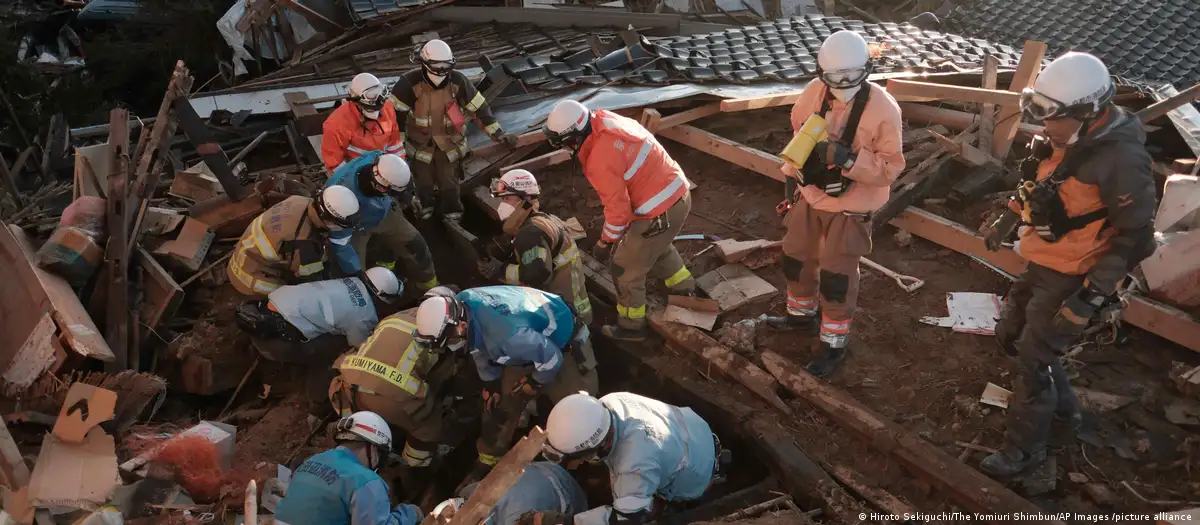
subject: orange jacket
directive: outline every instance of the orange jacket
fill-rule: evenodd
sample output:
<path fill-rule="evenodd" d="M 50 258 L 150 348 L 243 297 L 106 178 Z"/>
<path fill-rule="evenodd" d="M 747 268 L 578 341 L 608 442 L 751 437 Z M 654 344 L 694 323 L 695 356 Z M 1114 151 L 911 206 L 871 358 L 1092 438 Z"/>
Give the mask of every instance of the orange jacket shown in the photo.
<path fill-rule="evenodd" d="M 345 102 L 328 116 L 323 125 L 323 134 L 321 152 L 324 165 L 331 172 L 344 163 L 370 151 L 378 150 L 406 157 L 403 139 L 399 131 L 395 110 L 391 104 L 385 103 L 377 120 L 365 119 L 355 103 Z"/>
<path fill-rule="evenodd" d="M 603 204 L 605 221 L 601 238 L 605 242 L 615 242 L 623 236 L 632 220 L 654 218 L 663 213 L 688 192 L 688 182 L 681 168 L 668 154 L 651 133 L 634 120 L 603 110 L 592 111 L 591 124 L 592 132 L 579 150 L 579 159 L 586 177 L 599 195 Z"/>
<path fill-rule="evenodd" d="M 891 184 L 905 166 L 902 148 L 902 126 L 900 109 L 894 98 L 884 88 L 867 81 L 864 85 L 872 90 L 862 114 L 852 148 L 856 158 L 851 170 L 843 170 L 843 175 L 854 182 L 846 193 L 839 197 L 832 197 L 814 186 L 801 187 L 801 193 L 810 206 L 820 211 L 864 213 L 872 212 L 883 206 L 889 199 Z M 792 109 L 791 120 L 794 132 L 799 130 L 810 115 L 819 111 L 826 92 L 825 85 L 817 79 L 807 85 Z M 826 116 L 828 132 L 832 140 L 842 136 L 853 100 L 845 102 L 834 99 Z"/>

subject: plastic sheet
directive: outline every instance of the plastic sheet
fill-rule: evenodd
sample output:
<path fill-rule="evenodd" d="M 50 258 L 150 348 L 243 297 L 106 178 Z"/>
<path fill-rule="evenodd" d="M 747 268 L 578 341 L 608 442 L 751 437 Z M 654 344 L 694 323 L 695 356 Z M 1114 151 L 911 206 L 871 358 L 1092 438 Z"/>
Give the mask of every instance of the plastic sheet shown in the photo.
<path fill-rule="evenodd" d="M 64 210 L 58 226 L 36 254 L 36 264 L 40 267 L 64 278 L 74 288 L 78 289 L 85 285 L 101 264 L 103 257 L 103 244 L 105 240 L 106 201 L 102 198 L 85 196 L 76 200 Z"/>

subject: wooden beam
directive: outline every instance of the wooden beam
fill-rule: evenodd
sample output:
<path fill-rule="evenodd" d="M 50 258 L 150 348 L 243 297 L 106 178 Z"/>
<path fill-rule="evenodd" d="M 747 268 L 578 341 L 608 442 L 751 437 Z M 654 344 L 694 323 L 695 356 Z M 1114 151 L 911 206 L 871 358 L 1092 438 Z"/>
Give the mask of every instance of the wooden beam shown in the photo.
<path fill-rule="evenodd" d="M 900 103 L 903 117 L 911 123 L 930 125 L 942 125 L 952 130 L 962 130 L 966 129 L 979 121 L 980 116 L 966 112 L 914 103 Z M 1042 126 L 1026 123 L 1020 123 L 1017 131 L 1026 135 L 1031 135 L 1039 133 L 1043 130 Z"/>
<path fill-rule="evenodd" d="M 978 145 L 979 149 L 990 154 L 992 150 L 997 108 L 992 104 L 982 104 L 981 113 L 980 128 L 978 134 Z M 998 58 L 990 53 L 984 57 L 982 87 L 989 90 L 995 90 L 997 86 L 997 75 L 999 63 Z"/>
<path fill-rule="evenodd" d="M 957 156 L 966 164 L 972 167 L 979 167 L 990 164 L 999 166 L 1003 164 L 983 151 L 970 145 L 968 140 L 955 140 L 930 130 L 930 133 L 940 145 L 949 152 Z M 969 134 L 966 138 L 970 138 Z"/>
<path fill-rule="evenodd" d="M 197 152 L 213 174 L 217 178 L 229 199 L 235 202 L 243 200 L 248 195 L 248 190 L 239 183 L 229 164 L 228 157 L 212 132 L 199 116 L 186 98 L 181 98 L 174 101 L 175 115 L 179 125 L 190 142 L 195 145 Z"/>
<path fill-rule="evenodd" d="M 661 118 L 659 122 L 659 130 L 664 129 L 688 123 L 698 119 L 717 114 L 721 112 L 721 105 L 713 103 L 700 106 L 686 110 Z"/>
<path fill-rule="evenodd" d="M 661 118 L 661 114 L 656 110 L 652 108 L 644 108 L 641 113 L 640 124 L 652 134 L 656 133 L 659 128 Z"/>
<path fill-rule="evenodd" d="M 564 149 L 554 150 L 554 151 L 513 164 L 501 168 L 501 173 L 516 169 L 524 169 L 535 173 L 536 177 L 536 170 L 542 169 L 571 160 L 572 156 L 570 151 Z"/>
<path fill-rule="evenodd" d="M 474 525 L 484 520 L 504 494 L 518 481 L 527 465 L 541 453 L 546 436 L 540 427 L 536 426 L 514 446 L 484 478 L 462 507 L 454 515 L 448 525 Z"/>
<path fill-rule="evenodd" d="M 111 171 L 108 178 L 107 219 L 109 237 L 106 253 L 107 301 L 106 306 L 106 340 L 116 358 L 107 368 L 111 372 L 129 369 L 129 324 L 130 318 L 129 297 L 127 245 L 128 241 L 127 218 L 127 201 L 130 166 L 128 120 L 128 112 L 123 109 L 113 109 L 110 113 L 110 121 L 108 143 Z"/>
<path fill-rule="evenodd" d="M 1024 45 L 1023 52 L 1016 71 L 1009 87 L 1009 91 L 1017 94 L 1026 88 L 1032 86 L 1040 70 L 1047 47 L 1045 43 L 1028 39 Z M 1021 110 L 1018 104 L 1003 106 L 997 119 L 991 153 L 993 157 L 1002 160 L 1006 158 L 1021 122 Z"/>
<path fill-rule="evenodd" d="M 892 79 L 887 82 L 887 91 L 900 102 L 952 101 L 1000 105 L 1011 105 L 1015 106 L 1019 104 L 1020 94 L 1009 91 L 1003 91 L 897 79 Z"/>
<path fill-rule="evenodd" d="M 682 125 L 660 130 L 659 135 L 743 167 L 783 182 L 783 176 L 779 168 L 783 162 L 779 157 L 764 152 L 741 144 L 689 125 Z"/>
<path fill-rule="evenodd" d="M 1181 106 L 1200 99 L 1200 83 L 1197 84 L 1168 98 L 1153 104 L 1137 112 L 1137 115 L 1142 123 L 1147 123 L 1157 118 L 1167 115 L 1168 113 Z"/>
<path fill-rule="evenodd" d="M 9 489 L 14 492 L 28 485 L 31 473 L 3 419 L 0 419 L 0 470 Z"/>
<path fill-rule="evenodd" d="M 789 92 L 763 96 L 729 99 L 723 100 L 719 107 L 721 112 L 736 112 L 752 110 L 787 105 L 793 105 L 799 98 L 801 91 Z"/>
<path fill-rule="evenodd" d="M 1018 512 L 1033 514 L 1041 512 L 1037 506 L 976 470 L 965 465 L 902 427 L 863 405 L 850 395 L 824 382 L 772 351 L 767 350 L 761 353 L 761 359 L 766 367 L 785 387 L 824 413 L 838 425 L 856 432 L 875 448 L 896 458 L 916 475 L 937 486 L 965 509 L 981 513 L 1007 513 Z M 1058 520 L 1041 520 L 1042 523 L 1063 523 Z"/>

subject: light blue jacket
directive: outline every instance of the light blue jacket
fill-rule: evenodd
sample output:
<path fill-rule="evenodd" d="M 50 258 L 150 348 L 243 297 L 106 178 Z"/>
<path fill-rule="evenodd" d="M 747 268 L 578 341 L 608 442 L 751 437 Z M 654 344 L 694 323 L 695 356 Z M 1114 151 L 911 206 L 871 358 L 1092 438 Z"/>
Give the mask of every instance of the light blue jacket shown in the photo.
<path fill-rule="evenodd" d="M 556 464 L 548 462 L 536 462 L 528 465 L 522 475 L 497 503 L 485 519 L 484 525 L 515 525 L 521 516 L 528 511 L 554 511 L 566 514 L 577 514 L 588 509 L 586 497 L 581 487 L 566 469 Z M 475 483 L 462 490 L 462 497 L 468 498 L 479 484 Z"/>
<path fill-rule="evenodd" d="M 574 525 L 594 525 L 607 524 L 613 511 L 630 514 L 652 509 L 655 495 L 669 501 L 694 500 L 702 496 L 710 484 L 716 458 L 713 435 L 708 424 L 689 408 L 672 406 L 656 400 L 627 392 L 615 392 L 599 399 L 613 415 L 615 438 L 613 449 L 603 462 L 609 467 L 613 498 L 613 505 L 598 507 L 575 516 Z"/>
<path fill-rule="evenodd" d="M 562 351 L 572 339 L 575 321 L 574 315 L 560 296 L 532 288 L 515 286 L 489 286 L 469 289 L 461 292 L 455 296 L 467 306 L 469 331 L 467 347 L 475 361 L 479 377 L 486 382 L 500 379 L 505 366 L 534 366 L 533 379 L 543 385 L 552 382 L 563 364 Z"/>
<path fill-rule="evenodd" d="M 366 166 L 373 165 L 382 154 L 382 151 L 372 151 L 364 154 L 344 164 L 334 171 L 325 187 L 340 185 L 349 188 L 357 196 L 360 206 L 357 224 L 353 230 L 348 229 L 332 232 L 330 236 L 334 257 L 343 273 L 351 276 L 363 270 L 356 254 L 350 243 L 353 234 L 371 229 L 378 225 L 391 210 L 393 200 L 390 195 L 376 196 L 366 196 L 359 187 L 358 171 Z"/>
<path fill-rule="evenodd" d="M 405 504 L 391 507 L 386 483 L 378 474 L 367 468 L 347 449 L 340 447 L 312 456 L 297 469 L 288 487 L 287 494 L 277 506 L 276 522 L 283 525 L 418 525 L 424 517 L 417 506 Z"/>
<path fill-rule="evenodd" d="M 270 293 L 268 298 L 282 316 L 308 339 L 327 334 L 345 335 L 350 346 L 358 346 L 370 336 L 378 322 L 377 314 L 374 303 L 367 289 L 358 277 L 336 279 L 284 286 Z"/>

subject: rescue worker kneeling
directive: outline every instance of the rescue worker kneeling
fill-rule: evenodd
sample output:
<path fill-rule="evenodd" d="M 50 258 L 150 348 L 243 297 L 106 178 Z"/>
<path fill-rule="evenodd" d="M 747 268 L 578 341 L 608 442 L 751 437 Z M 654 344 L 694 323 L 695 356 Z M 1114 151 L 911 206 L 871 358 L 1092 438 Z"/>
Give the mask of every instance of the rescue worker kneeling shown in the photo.
<path fill-rule="evenodd" d="M 542 461 L 529 464 L 515 483 L 510 487 L 478 525 L 515 525 L 531 519 L 535 513 L 573 515 L 588 509 L 586 497 L 581 487 L 566 469 L 553 463 Z M 452 498 L 441 503 L 430 514 L 442 519 L 449 519 L 477 489 L 478 484 L 471 484 L 459 492 L 460 497 Z"/>
<path fill-rule="evenodd" d="M 251 222 L 238 243 L 227 267 L 227 273 L 232 286 L 242 294 L 263 298 L 281 286 L 326 278 L 326 237 L 332 232 L 354 228 L 358 215 L 359 203 L 353 192 L 346 188 L 338 186 L 319 191 L 315 197 L 291 196 L 275 205 Z"/>
<path fill-rule="evenodd" d="M 1156 193 L 1151 159 L 1144 146 L 1145 134 L 1137 117 L 1111 103 L 1116 90 L 1105 64 L 1092 55 L 1070 52 L 1049 63 L 1020 100 L 1023 113 L 1045 123 L 1045 137 L 1036 137 L 1030 148 L 1032 155 L 1022 163 L 1024 180 L 1005 214 L 990 228 L 985 240 L 989 249 L 996 250 L 1018 222 L 1023 222 L 1016 250 L 1031 263 L 1009 290 L 994 334 L 1003 351 L 1018 358 L 1018 387 L 1009 408 L 1005 447 L 984 459 L 980 469 L 1000 477 L 1014 474 L 1043 461 L 1054 421 L 1077 429 L 1082 420 L 1060 356 L 1076 341 L 1104 303 L 1114 301 L 1119 283 L 1155 249 L 1153 223 L 1156 207 Z"/>
<path fill-rule="evenodd" d="M 613 523 L 641 524 L 652 519 L 656 497 L 669 502 L 699 499 L 714 484 L 723 480 L 722 470 L 730 461 L 730 452 L 722 449 L 719 440 L 705 421 L 689 408 L 672 406 L 657 400 L 626 392 L 615 392 L 598 399 L 585 393 L 572 394 L 554 406 L 548 418 L 543 456 L 570 469 L 585 463 L 603 462 L 610 470 L 613 505 L 597 507 L 575 515 L 547 512 L 529 516 L 522 520 L 522 525 L 599 525 Z"/>
<path fill-rule="evenodd" d="M 788 228 L 783 239 L 782 271 L 787 282 L 786 315 L 766 318 L 769 329 L 819 331 L 820 353 L 806 368 L 812 374 L 821 378 L 833 372 L 845 358 L 859 291 L 859 259 L 871 252 L 870 214 L 889 202 L 890 184 L 904 168 L 901 114 L 898 104 L 885 89 L 867 80 L 871 70 L 871 54 L 867 42 L 856 31 L 842 30 L 827 37 L 818 54 L 818 78 L 807 85 L 792 109 L 791 122 L 797 136 L 782 155 L 788 160 L 781 168 L 785 176 L 785 199 L 777 208 Z M 805 138 L 812 151 L 793 151 Z"/>
<path fill-rule="evenodd" d="M 346 353 L 336 360 L 333 367 L 338 375 L 330 382 L 329 399 L 340 416 L 359 410 L 367 410 L 379 414 L 391 425 L 403 431 L 406 437 L 398 473 L 400 488 L 405 498 L 414 501 L 421 497 L 433 476 L 428 472 L 440 445 L 449 441 L 444 434 L 443 413 L 449 382 L 459 373 L 458 357 L 442 348 L 417 344 L 414 338 L 416 327 L 415 308 L 389 316 L 378 323 L 372 335 L 356 349 Z M 438 286 L 426 293 L 426 297 L 455 295 L 448 287 Z"/>
<path fill-rule="evenodd" d="M 373 151 L 394 154 L 402 158 L 406 157 L 402 134 L 394 108 L 387 104 L 387 88 L 371 73 L 358 73 L 350 83 L 348 100 L 329 115 L 323 124 L 323 137 L 321 143 L 322 160 L 326 169 L 332 173 L 348 162 Z"/>
<path fill-rule="evenodd" d="M 417 313 L 417 341 L 430 347 L 465 348 L 474 361 L 479 378 L 484 382 L 482 397 L 484 404 L 481 436 L 477 444 L 478 456 L 476 465 L 459 488 L 480 479 L 494 466 L 511 445 L 518 421 L 528 402 L 543 394 L 555 402 L 577 391 L 597 392 L 596 374 L 585 375 L 574 346 L 590 345 L 588 328 L 577 320 L 565 302 L 559 296 L 531 288 L 512 286 L 490 286 L 465 290 L 452 297 L 431 297 L 422 302 Z"/>
<path fill-rule="evenodd" d="M 338 447 L 312 456 L 297 468 L 289 484 L 286 495 L 277 505 L 274 521 L 280 525 L 406 525 L 421 523 L 423 516 L 421 510 L 414 505 L 404 504 L 391 508 L 387 484 L 376 472 L 387 463 L 391 448 L 392 434 L 387 424 L 379 415 L 364 411 L 341 418 L 337 423 L 334 439 Z"/>
<path fill-rule="evenodd" d="M 430 249 L 422 236 L 404 216 L 399 208 L 409 206 L 413 197 L 412 178 L 408 164 L 399 156 L 376 151 L 364 154 L 337 169 L 325 187 L 343 186 L 351 190 L 358 199 L 360 208 L 359 219 L 354 229 L 339 231 L 330 236 L 335 258 L 344 275 L 353 275 L 361 271 L 366 264 L 368 242 L 373 239 L 383 242 L 385 248 L 402 263 L 408 279 L 424 291 L 438 285 Z M 394 262 L 384 265 L 394 267 Z"/>
<path fill-rule="evenodd" d="M 657 141 L 654 136 L 636 121 L 605 110 L 591 111 L 577 101 L 565 100 L 558 103 L 547 118 L 543 131 L 552 147 L 568 148 L 576 155 L 586 177 L 603 202 L 605 223 L 592 253 L 599 262 L 609 264 L 617 292 L 618 323 L 601 327 L 601 334 L 620 340 L 643 341 L 648 334 L 646 315 L 646 279 L 648 275 L 660 280 L 676 295 L 695 295 L 695 281 L 672 243 L 691 210 L 689 183 L 681 168 Z"/>
<path fill-rule="evenodd" d="M 402 285 L 391 271 L 382 267 L 375 267 L 358 276 L 281 287 L 269 295 L 268 299 L 243 303 L 237 307 L 237 321 L 240 327 L 251 335 L 251 341 L 263 356 L 274 361 L 304 363 L 322 361 L 327 362 L 348 347 L 356 347 L 364 342 L 378 323 L 373 297 L 389 303 L 402 292 Z"/>

